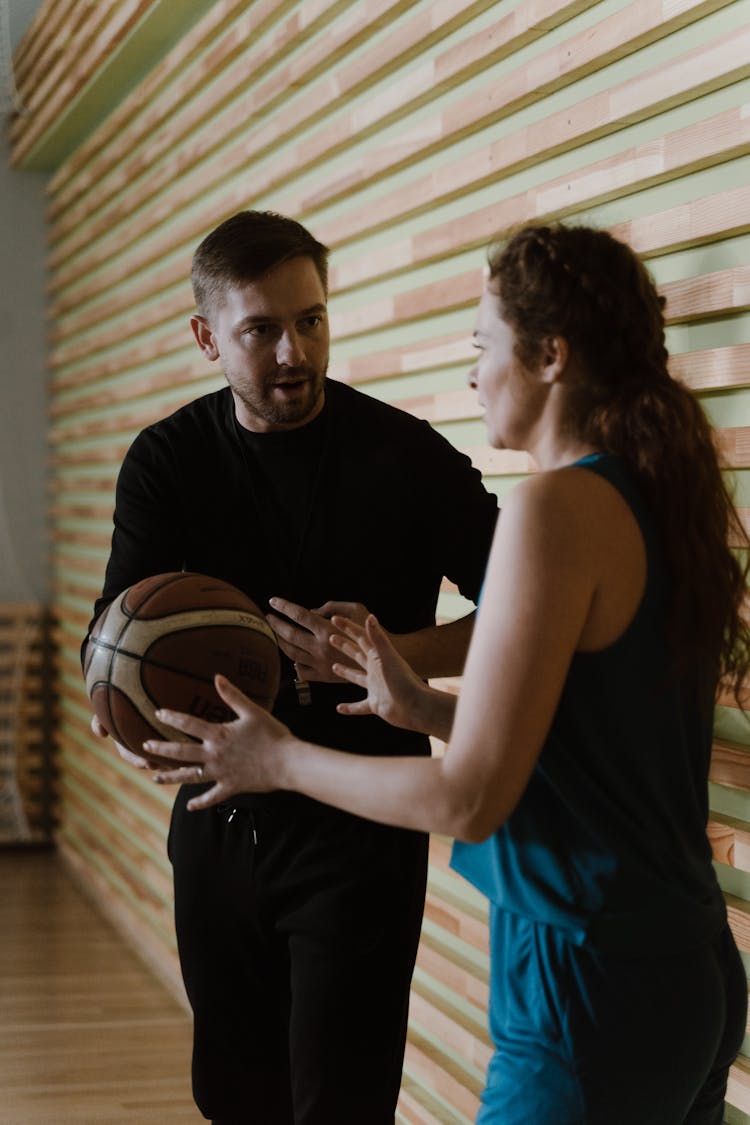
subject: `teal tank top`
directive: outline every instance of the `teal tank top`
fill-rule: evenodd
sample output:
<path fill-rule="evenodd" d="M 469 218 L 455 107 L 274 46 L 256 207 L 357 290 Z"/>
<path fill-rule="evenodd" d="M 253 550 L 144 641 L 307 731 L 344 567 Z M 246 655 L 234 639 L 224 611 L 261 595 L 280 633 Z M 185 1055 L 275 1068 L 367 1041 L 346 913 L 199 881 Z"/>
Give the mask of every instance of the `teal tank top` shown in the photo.
<path fill-rule="evenodd" d="M 575 463 L 609 481 L 629 504 L 643 535 L 648 562 L 644 597 L 630 625 L 615 643 L 600 652 L 575 653 L 551 728 L 524 794 L 509 819 L 482 844 L 454 843 L 452 865 L 501 909 L 560 928 L 572 943 L 603 951 L 633 955 L 664 953 L 709 942 L 725 925 L 726 907 L 713 868 L 706 832 L 713 695 L 679 679 L 671 668 L 665 626 L 668 578 L 656 528 L 622 459 L 612 454 L 594 454 Z"/>

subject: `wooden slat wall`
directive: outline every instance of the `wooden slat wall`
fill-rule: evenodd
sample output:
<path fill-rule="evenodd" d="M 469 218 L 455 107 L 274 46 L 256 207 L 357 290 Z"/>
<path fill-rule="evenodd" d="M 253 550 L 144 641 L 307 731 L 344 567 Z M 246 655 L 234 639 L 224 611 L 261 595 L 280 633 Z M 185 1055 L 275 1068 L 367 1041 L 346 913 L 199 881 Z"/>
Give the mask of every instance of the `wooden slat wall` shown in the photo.
<path fill-rule="evenodd" d="M 427 418 L 474 459 L 501 498 L 531 466 L 526 455 L 489 450 L 473 398 L 465 389 L 473 306 L 481 289 L 483 247 L 493 234 L 527 219 L 572 216 L 611 228 L 646 257 L 667 300 L 672 371 L 702 398 L 736 478 L 744 519 L 750 506 L 750 56 L 750 0 L 533 0 L 258 0 L 217 2 L 54 170 L 49 191 L 53 480 L 52 516 L 60 699 L 61 846 L 109 911 L 167 977 L 176 980 L 169 883 L 163 845 L 170 798 L 124 766 L 91 737 L 77 652 L 107 560 L 115 471 L 138 428 L 217 384 L 216 375 L 193 348 L 185 324 L 192 302 L 187 277 L 192 248 L 208 229 L 238 208 L 267 207 L 297 216 L 332 247 L 332 374 Z M 420 1125 L 469 1123 L 474 1117 L 489 1051 L 484 1019 L 488 966 L 485 904 L 448 869 L 448 843 L 434 840 L 428 906 L 413 995 L 410 1039 L 398 1120 Z M 105 68 L 107 50 L 127 50 L 128 18 L 147 19 L 159 4 L 89 5 L 76 0 L 47 0 L 18 56 L 18 81 L 33 111 L 11 129 L 16 160 L 31 163 L 71 100 Z M 710 832 L 735 931 L 750 966 L 750 728 L 731 699 L 717 709 Z M 733 1070 L 728 1121 L 750 1123 L 750 1063 L 743 1056 Z M 447 585 L 440 606 L 447 618 L 466 608 Z"/>
<path fill-rule="evenodd" d="M 36 602 L 1 602 L 0 607 L 0 843 L 47 843 L 52 837 L 55 780 L 51 728 L 51 702 L 47 685 L 49 680 L 48 619 L 44 608 Z"/>

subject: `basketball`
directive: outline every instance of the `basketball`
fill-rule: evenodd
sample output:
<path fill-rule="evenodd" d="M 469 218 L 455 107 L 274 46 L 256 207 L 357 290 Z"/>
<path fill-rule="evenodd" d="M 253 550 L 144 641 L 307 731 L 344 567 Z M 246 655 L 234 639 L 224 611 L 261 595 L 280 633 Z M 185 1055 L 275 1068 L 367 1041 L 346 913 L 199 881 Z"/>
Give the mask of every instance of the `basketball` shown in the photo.
<path fill-rule="evenodd" d="M 95 714 L 114 740 L 158 766 L 175 762 L 143 751 L 143 742 L 148 739 L 185 741 L 189 737 L 158 721 L 154 711 L 163 708 L 186 712 L 212 722 L 226 722 L 236 717 L 215 691 L 213 676 L 220 672 L 257 704 L 271 710 L 279 687 L 280 663 L 276 637 L 256 604 L 240 590 L 224 581 L 191 572 L 173 572 L 147 578 L 125 590 L 99 616 L 89 637 L 84 664 L 86 687 Z"/>

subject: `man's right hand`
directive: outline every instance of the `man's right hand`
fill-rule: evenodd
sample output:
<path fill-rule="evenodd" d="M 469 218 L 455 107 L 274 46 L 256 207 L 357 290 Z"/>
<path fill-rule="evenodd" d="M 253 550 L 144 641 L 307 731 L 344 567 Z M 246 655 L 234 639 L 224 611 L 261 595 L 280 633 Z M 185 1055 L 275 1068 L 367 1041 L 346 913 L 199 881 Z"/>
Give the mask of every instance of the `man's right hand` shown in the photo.
<path fill-rule="evenodd" d="M 139 769 L 143 769 L 152 768 L 150 762 L 145 758 L 134 753 L 121 744 L 115 741 L 114 743 L 121 758 L 129 764 Z M 109 733 L 95 714 L 91 720 L 91 728 L 93 733 L 98 737 L 102 738 L 109 737 Z"/>

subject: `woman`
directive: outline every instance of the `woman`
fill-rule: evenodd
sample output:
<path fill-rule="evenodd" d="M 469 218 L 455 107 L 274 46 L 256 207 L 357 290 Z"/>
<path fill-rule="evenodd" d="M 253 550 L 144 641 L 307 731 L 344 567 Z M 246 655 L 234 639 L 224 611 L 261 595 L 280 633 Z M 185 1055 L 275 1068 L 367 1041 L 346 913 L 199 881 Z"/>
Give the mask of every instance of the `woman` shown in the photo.
<path fill-rule="evenodd" d="M 483 1125 L 712 1125 L 721 1121 L 727 1072 L 743 1037 L 746 1001 L 745 975 L 729 930 L 705 832 L 713 698 L 720 678 L 737 690 L 750 662 L 749 634 L 739 615 L 746 573 L 727 547 L 729 533 L 741 534 L 716 458 L 708 424 L 692 396 L 668 375 L 661 299 L 638 257 L 607 234 L 590 228 L 526 227 L 493 254 L 474 334 L 479 356 L 471 375 L 494 448 L 527 449 L 541 470 L 512 491 L 498 526 L 458 703 L 413 677 L 372 618 L 364 629 L 343 620 L 335 644 L 355 665 L 339 665 L 339 675 L 367 688 L 367 699 L 341 708 L 353 714 L 373 711 L 397 725 L 428 731 L 449 742 L 443 759 L 372 759 L 301 743 L 222 679 L 216 685 L 239 719 L 221 727 L 170 713 L 160 716 L 203 744 L 158 743 L 158 753 L 201 764 L 160 774 L 161 782 L 215 782 L 188 806 L 200 810 L 243 790 L 294 789 L 367 818 L 456 837 L 453 864 L 490 898 L 491 952 L 490 1026 L 495 1045 L 478 1120 Z"/>

